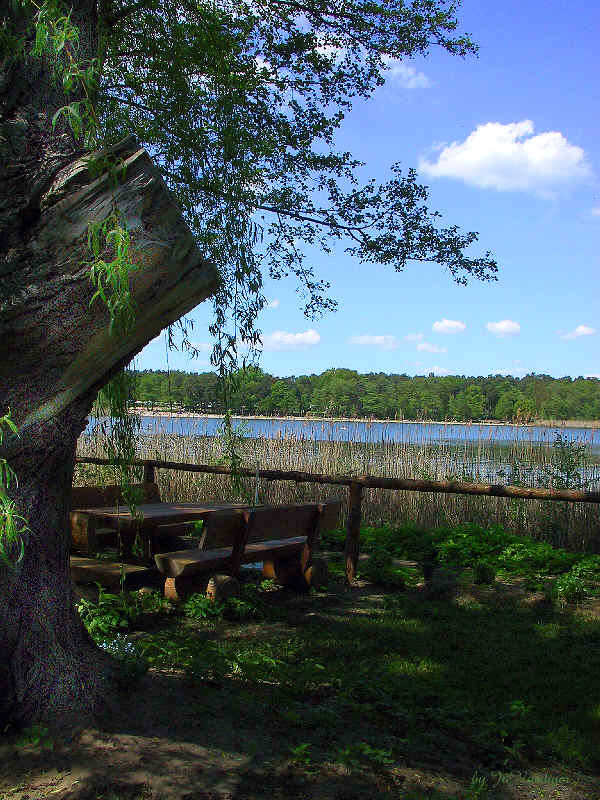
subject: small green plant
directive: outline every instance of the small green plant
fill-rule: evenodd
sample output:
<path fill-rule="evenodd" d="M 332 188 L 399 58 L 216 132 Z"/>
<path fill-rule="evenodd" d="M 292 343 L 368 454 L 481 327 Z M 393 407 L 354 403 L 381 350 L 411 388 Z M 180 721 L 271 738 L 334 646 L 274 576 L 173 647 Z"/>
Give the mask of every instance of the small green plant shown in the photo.
<path fill-rule="evenodd" d="M 183 603 L 182 607 L 185 615 L 193 619 L 200 621 L 217 621 L 223 619 L 226 606 L 224 602 L 214 602 L 205 595 L 198 593 L 194 593 Z"/>
<path fill-rule="evenodd" d="M 115 633 L 130 628 L 132 623 L 146 613 L 155 613 L 163 611 L 169 606 L 169 602 L 157 592 L 142 594 L 135 592 L 122 592 L 115 594 L 107 592 L 100 584 L 96 583 L 99 592 L 97 603 L 83 597 L 76 607 L 91 636 L 97 641 L 101 641 Z"/>
<path fill-rule="evenodd" d="M 254 603 L 248 600 L 232 597 L 226 599 L 223 615 L 226 619 L 240 621 L 246 621 L 252 619 L 256 619 L 262 617 L 262 610 Z"/>
<path fill-rule="evenodd" d="M 24 523 L 28 522 L 24 517 L 16 512 L 16 504 L 8 498 L 7 490 L 13 478 L 18 487 L 18 482 L 15 474 L 4 458 L 0 458 L 0 560 L 13 570 L 22 562 L 24 555 L 24 543 L 22 535 L 30 528 L 25 524 L 17 525 L 15 520 L 20 520 Z M 0 445 L 2 444 L 4 433 L 1 426 L 6 425 L 15 435 L 20 436 L 18 429 L 11 417 L 10 407 L 7 413 L 0 418 Z M 15 547 L 18 551 L 18 554 L 13 562 L 13 554 Z"/>
<path fill-rule="evenodd" d="M 41 724 L 34 724 L 23 730 L 17 738 L 15 742 L 17 747 L 36 746 L 41 746 L 43 749 L 52 750 L 54 746 L 53 738 L 49 734 L 48 728 Z"/>
<path fill-rule="evenodd" d="M 560 604 L 573 603 L 577 604 L 585 602 L 589 598 L 590 594 L 588 585 L 582 574 L 572 570 L 561 576 L 554 581 L 551 588 L 551 594 Z"/>
<path fill-rule="evenodd" d="M 375 543 L 372 548 L 369 558 L 365 565 L 360 568 L 360 577 L 386 587 L 392 587 L 401 590 L 405 588 L 405 578 L 401 571 L 394 569 L 392 559 L 392 555 L 385 545 L 379 543 Z"/>
<path fill-rule="evenodd" d="M 310 756 L 311 743 L 305 742 L 289 749 L 292 756 L 292 761 L 297 764 L 308 765 L 311 763 L 311 754 Z"/>
<path fill-rule="evenodd" d="M 585 740 L 574 730 L 565 724 L 556 729 L 548 732 L 545 736 L 545 743 L 553 753 L 557 755 L 564 761 L 570 765 L 584 767 L 590 759 L 586 751 L 586 745 Z"/>
<path fill-rule="evenodd" d="M 385 749 L 373 747 L 366 742 L 359 742 L 338 750 L 337 756 L 338 760 L 350 769 L 359 767 L 361 763 L 365 761 L 380 765 L 387 766 L 394 764 L 394 760 L 391 756 L 391 749 Z"/>
<path fill-rule="evenodd" d="M 465 800 L 483 800 L 487 794 L 489 787 L 486 777 L 479 775 L 478 771 L 475 771 L 471 779 L 469 786 L 466 791 Z"/>

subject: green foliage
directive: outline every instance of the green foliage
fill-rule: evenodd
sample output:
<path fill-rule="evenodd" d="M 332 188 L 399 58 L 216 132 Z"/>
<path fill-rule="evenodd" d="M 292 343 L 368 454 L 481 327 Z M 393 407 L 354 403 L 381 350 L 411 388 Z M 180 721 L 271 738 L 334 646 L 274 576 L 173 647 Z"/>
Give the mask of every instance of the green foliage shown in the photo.
<path fill-rule="evenodd" d="M 486 528 L 470 523 L 451 527 L 442 527 L 428 531 L 409 523 L 398 527 L 384 526 L 378 528 L 362 527 L 360 534 L 360 547 L 362 551 L 376 553 L 371 580 L 385 581 L 391 558 L 415 560 L 421 565 L 427 579 L 436 565 L 451 570 L 473 569 L 475 582 L 492 583 L 497 572 L 504 576 L 524 576 L 530 589 L 546 589 L 549 575 L 560 575 L 552 591 L 552 596 L 563 602 L 581 602 L 591 594 L 593 583 L 600 581 L 600 556 L 570 552 L 541 541 L 513 534 L 498 526 Z M 398 571 L 398 579 L 410 584 L 412 577 L 408 572 Z M 367 576 L 369 567 L 361 568 L 361 575 Z"/>
<path fill-rule="evenodd" d="M 41 724 L 33 724 L 22 731 L 16 739 L 15 743 L 17 747 L 41 746 L 44 750 L 53 750 L 54 746 L 54 741 L 47 727 Z"/>
<path fill-rule="evenodd" d="M 108 592 L 97 582 L 99 594 L 97 602 L 84 598 L 80 600 L 76 607 L 91 636 L 97 641 L 103 641 L 117 632 L 128 630 L 142 615 L 162 611 L 169 607 L 169 603 L 157 592 L 142 594 L 135 592 L 122 592 L 118 594 Z"/>
<path fill-rule="evenodd" d="M 10 500 L 7 493 L 11 480 L 18 484 L 17 477 L 5 458 L 0 458 L 0 561 L 14 571 L 22 561 L 24 556 L 24 545 L 23 534 L 29 529 L 23 516 L 17 513 L 14 501 Z M 2 429 L 4 425 L 16 435 L 20 435 L 17 427 L 11 418 L 10 407 L 7 413 L 0 418 L 0 445 L 2 444 L 4 433 Z M 16 520 L 21 520 L 22 524 L 17 523 Z"/>
<path fill-rule="evenodd" d="M 134 325 L 136 308 L 131 296 L 129 283 L 131 273 L 140 269 L 131 259 L 131 246 L 130 235 L 121 222 L 118 210 L 115 206 L 109 216 L 102 222 L 90 223 L 88 227 L 88 246 L 92 255 L 92 260 L 86 264 L 90 267 L 90 280 L 97 288 L 90 301 L 91 306 L 97 298 L 101 299 L 107 308 L 110 316 L 109 331 L 111 335 L 123 335 Z M 109 253 L 113 256 L 112 261 L 105 261 L 103 256 Z"/>
<path fill-rule="evenodd" d="M 311 746 L 311 742 L 305 742 L 290 748 L 291 759 L 295 764 L 308 765 L 311 763 L 311 753 L 310 755 Z"/>
<path fill-rule="evenodd" d="M 584 480 L 581 473 L 586 460 L 586 445 L 576 441 L 571 441 L 565 436 L 557 432 L 552 445 L 552 455 L 550 464 L 544 467 L 542 471 L 549 487 L 557 489 L 582 489 L 586 487 L 588 482 Z"/>
<path fill-rule="evenodd" d="M 365 564 L 361 564 L 359 576 L 376 584 L 400 590 L 404 589 L 406 584 L 406 578 L 405 571 L 396 569 L 392 562 L 392 555 L 385 545 L 376 543 L 371 550 L 369 557 Z"/>
<path fill-rule="evenodd" d="M 181 605 L 186 616 L 199 621 L 217 621 L 223 619 L 225 608 L 225 603 L 219 602 L 214 602 L 204 594 L 194 593 Z"/>
<path fill-rule="evenodd" d="M 551 585 L 551 596 L 555 598 L 562 603 L 581 603 L 588 599 L 590 595 L 588 585 L 581 573 L 573 569 L 560 577 Z"/>
<path fill-rule="evenodd" d="M 328 550 L 343 551 L 345 547 L 346 533 L 345 529 L 341 528 L 324 531 L 321 535 L 320 540 L 320 547 L 324 550 Z"/>
<path fill-rule="evenodd" d="M 479 418 L 525 422 L 542 417 L 544 400 L 559 395 L 569 398 L 562 411 L 555 419 L 600 419 L 600 382 L 596 379 L 558 379 L 533 374 L 520 379 L 504 376 L 469 378 L 459 376 L 429 377 L 377 373 L 361 374 L 353 370 L 331 369 L 319 375 L 307 375 L 277 379 L 254 366 L 238 373 L 236 387 L 229 393 L 229 406 L 233 412 L 244 414 L 302 414 L 365 418 L 448 419 L 467 420 Z M 169 379 L 178 386 L 172 397 L 178 407 L 199 411 L 221 411 L 224 407 L 214 372 L 196 373 L 172 372 Z M 167 372 L 145 370 L 138 373 L 138 401 L 158 403 L 167 396 Z M 477 408 L 455 402 L 456 396 L 464 394 L 469 387 L 477 389 Z M 509 475 L 511 485 L 519 485 L 519 465 L 515 464 Z M 520 467 L 527 470 L 528 464 Z"/>
<path fill-rule="evenodd" d="M 394 760 L 391 756 L 391 749 L 386 749 L 374 747 L 366 742 L 359 742 L 351 745 L 344 748 L 340 748 L 337 755 L 337 759 L 346 766 L 350 768 L 356 768 L 361 766 L 365 761 L 373 765 L 390 766 L 394 764 Z"/>
<path fill-rule="evenodd" d="M 580 735 L 568 725 L 564 724 L 557 728 L 546 733 L 545 738 L 545 743 L 552 753 L 559 757 L 563 761 L 575 767 L 585 767 L 589 760 L 589 756 L 586 750 L 588 749 L 585 742 Z"/>

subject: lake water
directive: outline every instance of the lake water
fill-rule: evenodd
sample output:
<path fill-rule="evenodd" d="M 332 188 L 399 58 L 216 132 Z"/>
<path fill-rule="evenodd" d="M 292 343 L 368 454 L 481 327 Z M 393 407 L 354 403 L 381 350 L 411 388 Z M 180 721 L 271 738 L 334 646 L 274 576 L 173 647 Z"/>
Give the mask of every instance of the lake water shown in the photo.
<path fill-rule="evenodd" d="M 423 422 L 339 421 L 305 420 L 270 418 L 233 418 L 233 426 L 245 436 L 251 438 L 294 438 L 315 441 L 334 441 L 370 443 L 391 442 L 420 445 L 479 443 L 499 444 L 517 442 L 551 446 L 558 432 L 565 438 L 588 446 L 588 452 L 600 455 L 600 422 L 597 428 L 557 427 L 507 425 Z M 224 418 L 212 417 L 161 416 L 142 416 L 141 434 L 165 433 L 186 436 L 217 436 Z M 84 433 L 91 433 L 98 421 L 92 417 Z"/>

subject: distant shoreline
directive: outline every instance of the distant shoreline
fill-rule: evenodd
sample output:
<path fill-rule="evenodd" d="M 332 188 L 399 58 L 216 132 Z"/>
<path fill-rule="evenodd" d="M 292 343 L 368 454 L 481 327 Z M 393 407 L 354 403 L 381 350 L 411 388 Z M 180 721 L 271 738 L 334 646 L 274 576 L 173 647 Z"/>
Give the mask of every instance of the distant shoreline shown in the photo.
<path fill-rule="evenodd" d="M 373 424 L 389 424 L 396 423 L 403 424 L 436 425 L 453 425 L 521 428 L 526 427 L 566 428 L 600 429 L 600 420 L 544 420 L 526 423 L 503 422 L 494 420 L 478 421 L 454 421 L 394 419 L 345 418 L 283 416 L 274 417 L 258 415 L 232 415 L 232 419 L 241 420 L 285 421 L 306 422 L 317 422 L 334 423 L 339 422 Z M 222 419 L 224 414 L 201 414 L 194 412 L 168 411 L 145 411 L 139 412 L 142 417 L 151 417 L 193 418 Z"/>

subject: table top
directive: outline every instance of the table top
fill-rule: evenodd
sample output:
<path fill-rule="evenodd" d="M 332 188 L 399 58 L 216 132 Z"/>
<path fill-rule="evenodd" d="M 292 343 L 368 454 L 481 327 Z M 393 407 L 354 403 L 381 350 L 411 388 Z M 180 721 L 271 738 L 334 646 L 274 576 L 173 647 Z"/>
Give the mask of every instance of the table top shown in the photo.
<path fill-rule="evenodd" d="M 215 511 L 251 508 L 248 504 L 241 503 L 212 505 L 208 504 L 186 503 L 166 503 L 139 504 L 136 508 L 142 515 L 141 525 L 150 525 L 161 522 L 170 523 L 185 522 L 200 519 Z M 136 519 L 131 513 L 128 506 L 122 506 L 72 509 L 70 513 L 83 514 L 107 521 L 129 524 L 135 523 Z"/>

